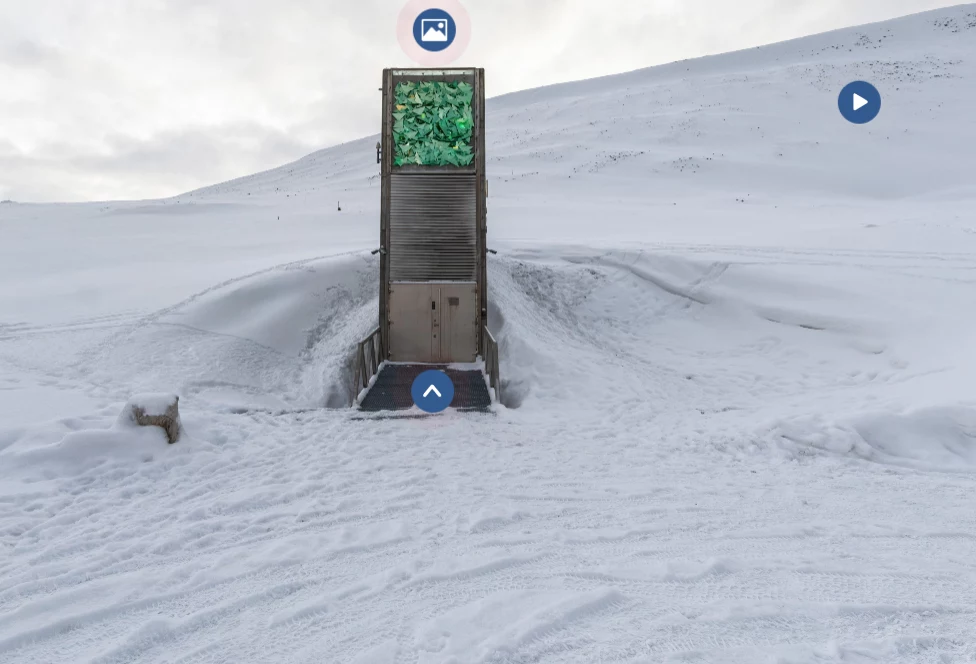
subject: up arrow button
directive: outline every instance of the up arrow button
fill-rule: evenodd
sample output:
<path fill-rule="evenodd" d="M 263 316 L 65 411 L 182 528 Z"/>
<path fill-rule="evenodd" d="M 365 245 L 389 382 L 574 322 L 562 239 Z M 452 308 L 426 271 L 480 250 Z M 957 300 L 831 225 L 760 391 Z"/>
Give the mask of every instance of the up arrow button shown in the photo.
<path fill-rule="evenodd" d="M 428 370 L 421 373 L 414 379 L 411 389 L 411 395 L 416 406 L 427 413 L 438 413 L 443 411 L 451 405 L 455 392 L 452 380 L 443 370 Z"/>

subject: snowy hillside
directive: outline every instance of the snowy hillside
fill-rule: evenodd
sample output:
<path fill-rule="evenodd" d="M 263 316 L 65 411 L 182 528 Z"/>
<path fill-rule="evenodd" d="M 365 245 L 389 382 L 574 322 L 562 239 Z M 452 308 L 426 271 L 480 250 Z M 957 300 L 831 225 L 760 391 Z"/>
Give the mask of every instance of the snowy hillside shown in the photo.
<path fill-rule="evenodd" d="M 350 409 L 352 348 L 376 322 L 379 187 L 373 137 L 327 149 L 280 168 L 160 201 L 0 207 L 0 662 L 326 662 L 372 664 L 668 662 L 825 664 L 976 662 L 976 201 L 976 4 L 766 47 L 514 94 L 488 101 L 489 168 L 490 324 L 500 343 L 504 404 L 489 415 L 451 413 L 423 420 L 367 416 Z M 188 438 L 169 447 L 161 432 L 121 430 L 114 422 L 130 394 L 178 392 Z M 849 125 L 836 111 L 838 90 L 856 78 L 873 82 L 884 96 L 882 114 L 868 126 Z"/>

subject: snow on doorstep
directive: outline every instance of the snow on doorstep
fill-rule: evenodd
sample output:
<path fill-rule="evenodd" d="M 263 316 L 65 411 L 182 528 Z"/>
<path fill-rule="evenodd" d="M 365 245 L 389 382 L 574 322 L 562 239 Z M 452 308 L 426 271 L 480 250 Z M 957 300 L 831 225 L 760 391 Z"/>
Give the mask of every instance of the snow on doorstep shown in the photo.
<path fill-rule="evenodd" d="M 513 94 L 489 101 L 489 261 L 489 325 L 499 344 L 503 403 L 492 414 L 423 418 L 357 417 L 353 411 L 354 348 L 376 325 L 379 268 L 374 249 L 378 206 L 374 137 L 317 152 L 291 165 L 162 201 L 0 207 L 0 662 L 469 664 L 473 663 L 952 664 L 976 661 L 976 514 L 974 289 L 976 285 L 976 115 L 976 5 L 963 6 L 742 52 Z M 191 444 L 168 445 L 161 429 L 114 426 L 129 395 L 177 393 Z M 836 91 L 854 79 L 871 80 L 885 96 L 883 113 L 868 127 L 852 127 L 836 114 Z"/>

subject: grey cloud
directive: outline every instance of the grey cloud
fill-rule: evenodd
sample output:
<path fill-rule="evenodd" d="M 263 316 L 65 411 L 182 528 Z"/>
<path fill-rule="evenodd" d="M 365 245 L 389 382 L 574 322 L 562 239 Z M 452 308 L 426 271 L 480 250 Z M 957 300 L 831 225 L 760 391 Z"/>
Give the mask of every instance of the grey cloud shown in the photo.
<path fill-rule="evenodd" d="M 199 183 L 231 179 L 300 157 L 318 147 L 296 141 L 284 132 L 255 125 L 216 127 L 187 127 L 157 135 L 145 140 L 122 134 L 111 134 L 106 141 L 107 150 L 98 154 L 78 152 L 71 143 L 52 143 L 30 154 L 18 153 L 9 142 L 0 143 L 0 196 L 19 201 L 77 200 L 90 190 L 95 190 L 97 199 L 114 199 L 170 196 L 196 188 Z"/>
<path fill-rule="evenodd" d="M 63 51 L 56 47 L 26 40 L 20 40 L 14 42 L 0 43 L 0 62 L 15 68 L 43 68 L 48 69 L 61 67 L 66 59 Z"/>

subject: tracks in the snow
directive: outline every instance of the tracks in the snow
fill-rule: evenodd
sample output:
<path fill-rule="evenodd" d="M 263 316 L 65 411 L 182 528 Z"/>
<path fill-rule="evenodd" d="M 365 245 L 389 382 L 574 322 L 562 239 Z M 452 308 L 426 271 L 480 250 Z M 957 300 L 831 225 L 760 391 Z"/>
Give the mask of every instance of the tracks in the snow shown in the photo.
<path fill-rule="evenodd" d="M 827 406 L 839 364 L 887 362 L 886 352 L 830 356 L 842 334 L 769 324 L 742 302 L 741 274 L 734 259 L 687 261 L 670 256 L 596 253 L 588 257 L 501 258 L 492 265 L 493 305 L 500 311 L 504 377 L 534 383 L 521 406 L 489 418 L 474 416 L 351 420 L 349 411 L 225 402 L 219 408 L 188 407 L 190 440 L 149 462 L 107 458 L 80 477 L 39 462 L 22 488 L 30 500 L 4 494 L 0 533 L 0 659 L 12 662 L 72 660 L 200 663 L 242 661 L 270 651 L 285 661 L 352 661 L 370 650 L 380 662 L 460 661 L 561 663 L 684 659 L 749 663 L 779 656 L 784 649 L 832 639 L 894 649 L 884 662 L 914 663 L 916 652 L 891 642 L 894 626 L 907 624 L 935 656 L 958 656 L 976 615 L 969 601 L 976 590 L 965 566 L 976 524 L 956 509 L 972 491 L 972 476 L 891 471 L 831 458 L 776 457 L 753 435 L 764 408 Z M 312 321 L 294 353 L 315 370 L 341 363 L 331 351 L 371 315 L 370 283 L 313 290 L 336 310 Z M 224 391 L 258 399 L 261 385 L 203 368 L 198 375 L 180 374 L 195 402 Z M 898 382 L 897 366 L 869 381 L 844 374 L 850 399 Z M 224 303 L 218 288 L 180 308 L 203 318 Z M 173 326 L 150 324 L 115 341 L 137 348 L 144 332 Z M 354 300 L 348 321 L 336 299 Z M 232 338 L 217 334 L 203 337 L 224 345 Z"/>

